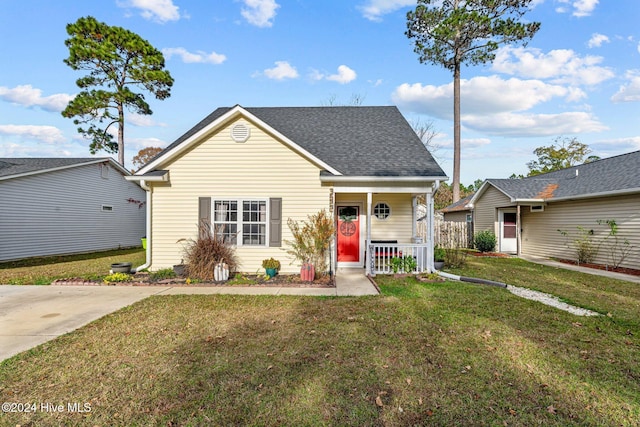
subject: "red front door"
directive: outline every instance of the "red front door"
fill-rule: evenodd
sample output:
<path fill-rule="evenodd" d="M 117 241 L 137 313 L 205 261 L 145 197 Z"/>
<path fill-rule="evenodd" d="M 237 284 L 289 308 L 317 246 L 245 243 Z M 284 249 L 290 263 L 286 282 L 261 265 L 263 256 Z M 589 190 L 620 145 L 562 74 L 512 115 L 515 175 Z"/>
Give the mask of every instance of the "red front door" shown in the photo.
<path fill-rule="evenodd" d="M 359 206 L 337 206 L 338 213 L 337 248 L 337 258 L 338 262 L 360 262 L 360 235 Z"/>

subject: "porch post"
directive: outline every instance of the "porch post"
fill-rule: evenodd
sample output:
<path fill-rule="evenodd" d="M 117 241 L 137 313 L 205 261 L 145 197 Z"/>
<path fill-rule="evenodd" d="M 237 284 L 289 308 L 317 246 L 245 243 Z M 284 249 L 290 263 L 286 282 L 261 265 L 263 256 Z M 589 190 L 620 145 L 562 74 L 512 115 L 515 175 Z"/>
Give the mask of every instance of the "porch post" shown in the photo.
<path fill-rule="evenodd" d="M 517 249 L 516 253 L 518 257 L 521 255 L 521 235 L 520 231 L 521 227 L 521 207 L 518 203 L 516 210 L 517 208 L 516 227 L 516 237 Z"/>
<path fill-rule="evenodd" d="M 434 206 L 432 194 L 431 192 L 427 193 L 425 198 L 426 202 L 426 210 L 428 231 L 427 242 L 427 271 L 430 273 L 435 271 L 433 255 L 434 251 Z"/>
<path fill-rule="evenodd" d="M 365 263 L 365 270 L 366 274 L 370 275 L 374 272 L 371 271 L 370 260 L 372 255 L 370 250 L 371 234 L 371 215 L 372 197 L 372 193 L 368 191 L 367 196 L 367 220 L 366 241 L 365 246 L 366 250 Z"/>
<path fill-rule="evenodd" d="M 413 196 L 412 199 L 412 237 L 417 237 L 417 196 Z"/>

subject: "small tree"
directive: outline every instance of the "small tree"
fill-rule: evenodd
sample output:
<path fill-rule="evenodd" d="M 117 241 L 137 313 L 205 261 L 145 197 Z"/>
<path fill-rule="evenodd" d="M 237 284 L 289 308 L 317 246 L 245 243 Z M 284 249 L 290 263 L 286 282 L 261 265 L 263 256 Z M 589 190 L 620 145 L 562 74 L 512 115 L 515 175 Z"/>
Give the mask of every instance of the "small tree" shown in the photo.
<path fill-rule="evenodd" d="M 323 274 L 328 270 L 327 265 L 327 256 L 330 245 L 335 233 L 335 228 L 333 218 L 323 209 L 316 214 L 308 216 L 307 221 L 297 222 L 290 218 L 286 221 L 293 235 L 293 241 L 285 241 L 291 248 L 286 252 L 302 263 L 308 262 L 312 263 L 315 267 L 316 274 L 320 273 Z"/>
<path fill-rule="evenodd" d="M 454 78 L 454 131 L 453 202 L 460 200 L 459 188 L 460 180 L 460 77 L 462 64 L 478 65 L 493 61 L 495 57 L 495 52 L 501 44 L 521 42 L 525 44 L 539 29 L 540 23 L 536 22 L 524 23 L 518 22 L 525 14 L 532 0 L 418 0 L 416 9 L 407 13 L 407 29 L 405 35 L 414 41 L 414 50 L 419 56 L 419 62 L 440 65 L 451 71 Z"/>
<path fill-rule="evenodd" d="M 634 248 L 626 238 L 621 238 L 618 234 L 619 231 L 617 223 L 615 219 L 609 219 L 607 220 L 599 220 L 596 222 L 600 225 L 605 224 L 609 227 L 609 232 L 604 240 L 607 244 L 607 248 L 609 252 L 609 258 L 614 268 L 618 268 L 632 250 Z"/>
<path fill-rule="evenodd" d="M 563 169 L 581 164 L 599 160 L 598 156 L 586 156 L 592 152 L 588 145 L 580 142 L 575 138 L 563 138 L 557 137 L 552 145 L 539 147 L 534 150 L 534 153 L 539 159 L 526 163 L 529 170 L 528 176 L 534 176 L 540 174 Z"/>
<path fill-rule="evenodd" d="M 158 154 L 164 150 L 159 147 L 147 147 L 140 150 L 136 156 L 132 160 L 132 164 L 138 169 L 142 167 L 152 159 Z"/>
<path fill-rule="evenodd" d="M 124 111 L 126 107 L 137 114 L 150 115 L 152 111 L 143 94 L 132 92 L 131 87 L 137 87 L 150 91 L 159 101 L 168 98 L 173 84 L 173 79 L 168 71 L 164 70 L 165 63 L 163 54 L 140 36 L 124 28 L 107 25 L 90 16 L 81 18 L 66 27 L 69 38 L 64 43 L 69 49 L 69 57 L 63 61 L 74 70 L 86 70 L 90 73 L 75 82 L 82 90 L 67 106 L 61 114 L 65 117 L 70 118 L 75 117 L 74 124 L 79 125 L 78 132 L 92 141 L 90 145 L 90 151 L 93 155 L 98 151 L 103 150 L 109 153 L 118 153 L 118 162 L 124 165 Z M 114 123 L 118 128 L 118 137 L 116 143 L 108 130 Z"/>

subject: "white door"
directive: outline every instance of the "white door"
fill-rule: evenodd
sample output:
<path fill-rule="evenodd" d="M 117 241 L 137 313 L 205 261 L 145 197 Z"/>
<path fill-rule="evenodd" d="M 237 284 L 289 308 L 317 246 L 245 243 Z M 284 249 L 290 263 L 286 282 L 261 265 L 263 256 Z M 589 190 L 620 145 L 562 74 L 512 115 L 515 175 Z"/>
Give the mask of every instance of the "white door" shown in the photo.
<path fill-rule="evenodd" d="M 505 253 L 517 253 L 517 215 L 515 210 L 499 210 L 499 224 L 500 228 L 499 237 L 499 251 Z"/>

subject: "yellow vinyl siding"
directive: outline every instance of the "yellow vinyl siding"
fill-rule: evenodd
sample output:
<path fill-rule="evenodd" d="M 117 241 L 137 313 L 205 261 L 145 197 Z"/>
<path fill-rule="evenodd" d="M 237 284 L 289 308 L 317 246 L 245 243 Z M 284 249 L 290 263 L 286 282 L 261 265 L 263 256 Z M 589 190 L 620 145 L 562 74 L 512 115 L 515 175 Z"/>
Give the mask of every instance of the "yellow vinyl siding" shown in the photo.
<path fill-rule="evenodd" d="M 474 231 L 477 232 L 487 230 L 493 231 L 498 236 L 498 217 L 497 208 L 504 207 L 515 206 L 511 203 L 511 199 L 491 185 L 487 189 L 476 202 L 474 206 Z"/>
<path fill-rule="evenodd" d="M 530 212 L 529 207 L 521 207 L 521 217 L 523 226 L 522 241 L 522 253 L 528 255 L 572 259 L 576 258 L 575 250 L 571 244 L 577 237 L 577 226 L 581 226 L 589 230 L 594 229 L 594 243 L 598 243 L 607 235 L 609 229 L 607 225 L 598 225 L 597 220 L 615 219 L 619 227 L 618 235 L 621 240 L 627 239 L 634 248 L 622 266 L 630 268 L 637 268 L 640 264 L 640 195 L 634 195 L 552 203 L 546 205 L 543 212 Z M 609 253 L 606 243 L 601 246 L 595 262 L 601 264 L 610 264 Z M 558 232 L 558 228 L 568 232 L 570 236 L 568 240 Z M 567 242 L 571 247 L 567 248 Z"/>
<path fill-rule="evenodd" d="M 196 145 L 169 164 L 158 167 L 170 171 L 170 185 L 156 185 L 153 189 L 153 203 L 152 270 L 170 267 L 182 259 L 181 244 L 176 242 L 182 238 L 197 238 L 198 197 L 209 197 L 213 199 L 255 199 L 282 198 L 282 247 L 238 246 L 236 252 L 241 262 L 241 271 L 250 273 L 261 269 L 262 259 L 273 257 L 281 261 L 283 273 L 299 271 L 298 263 L 290 264 L 291 259 L 286 253 L 286 240 L 293 239 L 286 224 L 288 218 L 302 220 L 324 208 L 328 210 L 330 198 L 328 187 L 322 187 L 319 178 L 320 168 L 249 122 L 241 119 L 251 130 L 251 137 L 244 144 L 233 141 L 230 136 L 230 129 L 237 121 L 229 124 Z"/>
<path fill-rule="evenodd" d="M 396 240 L 400 243 L 411 243 L 412 233 L 412 194 L 383 193 L 373 195 L 371 209 L 372 209 L 371 222 L 372 220 L 371 235 L 372 240 Z M 347 205 L 354 202 L 360 203 L 362 207 L 361 218 L 361 226 L 362 240 L 366 239 L 366 226 L 367 210 L 366 201 L 367 199 L 366 194 L 337 193 L 336 196 L 336 205 Z M 389 205 L 391 212 L 390 216 L 384 220 L 377 219 L 373 214 L 373 208 L 379 202 L 384 202 Z"/>

